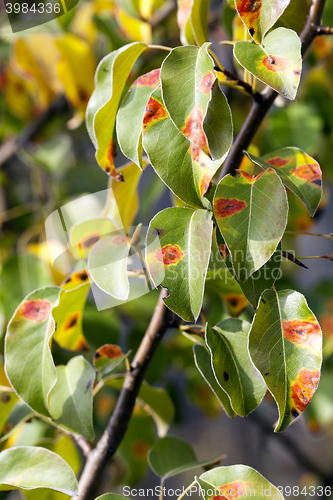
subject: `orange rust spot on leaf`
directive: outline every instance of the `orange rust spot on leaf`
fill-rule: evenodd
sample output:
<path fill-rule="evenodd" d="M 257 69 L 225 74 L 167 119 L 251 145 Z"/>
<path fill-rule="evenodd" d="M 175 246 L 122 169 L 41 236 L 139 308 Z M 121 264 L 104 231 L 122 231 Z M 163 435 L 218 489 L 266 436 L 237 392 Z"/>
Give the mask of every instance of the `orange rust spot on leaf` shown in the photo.
<path fill-rule="evenodd" d="M 219 250 L 219 252 L 223 259 L 224 259 L 231 254 L 230 253 L 228 249 L 227 245 L 223 244 L 220 244 L 218 248 Z"/>
<path fill-rule="evenodd" d="M 210 157 L 207 140 L 206 136 L 203 129 L 203 116 L 202 112 L 199 108 L 195 107 L 190 114 L 186 119 L 185 124 L 181 130 L 186 137 L 192 142 L 198 146 Z"/>
<path fill-rule="evenodd" d="M 143 75 L 136 79 L 132 86 L 133 87 L 156 87 L 159 83 L 160 73 L 160 69 L 155 69 Z"/>
<path fill-rule="evenodd" d="M 132 444 L 131 451 L 132 455 L 135 460 L 145 461 L 147 457 L 148 452 L 151 447 L 151 445 L 148 441 L 142 440 L 134 440 Z"/>
<path fill-rule="evenodd" d="M 244 22 L 248 28 L 251 34 L 254 35 L 255 31 L 253 27 L 260 16 L 262 4 L 262 0 L 236 0 L 236 4 L 238 12 L 241 18 Z"/>
<path fill-rule="evenodd" d="M 200 180 L 199 185 L 201 199 L 205 193 L 206 193 L 208 189 L 210 184 L 211 176 L 207 175 L 203 175 Z"/>
<path fill-rule="evenodd" d="M 212 88 L 215 78 L 215 76 L 213 72 L 210 72 L 205 75 L 202 78 L 199 89 L 200 88 L 207 96 L 209 94 Z"/>
<path fill-rule="evenodd" d="M 238 171 L 240 174 L 247 182 L 252 183 L 256 182 L 265 172 L 262 172 L 256 176 L 253 176 L 247 173 L 246 171 L 242 170 L 238 170 Z M 271 172 L 272 170 L 273 169 L 269 169 L 265 171 L 267 172 Z"/>
<path fill-rule="evenodd" d="M 182 260 L 184 256 L 184 254 L 178 245 L 171 245 L 169 244 L 156 251 L 156 258 L 159 262 L 163 262 L 165 266 L 171 265 L 175 265 L 176 264 Z"/>
<path fill-rule="evenodd" d="M 289 68 L 290 64 L 290 61 L 286 58 L 275 56 L 268 55 L 263 57 L 262 63 L 269 71 L 276 72 L 280 72 L 285 71 Z"/>
<path fill-rule="evenodd" d="M 110 359 L 116 358 L 120 356 L 123 354 L 120 348 L 116 345 L 110 344 L 106 344 L 99 348 L 94 355 L 95 359 L 98 359 L 102 357 L 106 357 Z"/>
<path fill-rule="evenodd" d="M 219 219 L 231 216 L 243 210 L 247 206 L 245 202 L 241 200 L 235 199 L 231 199 L 221 198 L 214 201 L 214 212 L 215 216 Z"/>
<path fill-rule="evenodd" d="M 68 330 L 72 329 L 75 327 L 76 327 L 80 317 L 80 313 L 78 312 L 73 313 L 75 314 L 70 315 L 68 319 L 66 321 L 63 327 L 65 331 Z"/>
<path fill-rule="evenodd" d="M 322 344 L 320 327 L 315 319 L 306 321 L 295 319 L 296 320 L 283 321 L 283 327 L 284 333 L 284 337 L 295 344 L 313 351 L 320 356 L 321 354 L 321 346 Z"/>
<path fill-rule="evenodd" d="M 297 177 L 303 180 L 309 181 L 319 187 L 321 187 L 321 171 L 319 165 L 315 164 L 308 164 L 310 165 L 305 165 L 298 167 L 292 171 L 292 174 Z"/>
<path fill-rule="evenodd" d="M 304 411 L 304 410 L 310 402 L 319 382 L 319 378 L 320 374 L 319 370 L 310 370 L 303 367 L 298 374 L 296 380 L 291 383 L 291 396 L 293 403 L 294 409 L 291 413 L 295 419 L 297 417 L 296 412 L 300 413 Z"/>
<path fill-rule="evenodd" d="M 219 486 L 216 489 L 220 491 L 221 495 L 211 497 L 212 500 L 236 500 L 237 498 L 246 497 L 246 491 L 251 489 L 251 483 L 238 481 L 234 481 L 236 482 L 229 483 L 225 485 Z"/>
<path fill-rule="evenodd" d="M 18 315 L 22 315 L 25 319 L 35 321 L 40 323 L 46 320 L 50 317 L 52 306 L 50 302 L 47 300 L 36 299 L 38 300 L 29 300 L 23 303 L 20 307 L 18 311 Z"/>
<path fill-rule="evenodd" d="M 154 98 L 150 96 L 145 112 L 143 120 L 143 132 L 146 132 L 148 128 L 152 126 L 156 122 L 165 118 L 169 115 L 168 114 L 165 108 L 161 102 Z"/>
<path fill-rule="evenodd" d="M 230 294 L 228 295 L 222 295 L 222 297 L 226 302 L 231 311 L 232 311 L 233 315 L 238 315 L 247 307 L 248 303 L 247 299 L 242 295 L 238 294 Z"/>
<path fill-rule="evenodd" d="M 114 237 L 113 237 L 110 243 L 113 246 L 119 246 L 124 245 L 129 242 L 129 238 L 123 235 L 119 235 Z"/>
<path fill-rule="evenodd" d="M 287 160 L 280 158 L 282 157 L 277 157 L 266 161 L 266 163 L 267 163 L 275 167 L 281 167 L 289 163 L 290 161 L 291 160 Z"/>

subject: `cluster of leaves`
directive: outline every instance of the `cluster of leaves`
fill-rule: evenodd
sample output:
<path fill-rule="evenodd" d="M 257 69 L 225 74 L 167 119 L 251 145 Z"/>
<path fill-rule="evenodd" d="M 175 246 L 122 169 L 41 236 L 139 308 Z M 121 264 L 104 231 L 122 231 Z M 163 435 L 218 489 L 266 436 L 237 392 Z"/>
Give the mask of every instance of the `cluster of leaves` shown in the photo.
<path fill-rule="evenodd" d="M 73 34 L 31 35 L 14 43 L 12 62 L 21 75 L 6 67 L 5 102 L 22 118 L 29 118 L 36 110 L 45 108 L 59 93 L 65 93 L 80 118 L 93 88 L 94 59 L 90 45 L 96 40 L 96 25 L 113 34 L 112 46 L 115 50 L 101 60 L 96 72 L 95 87 L 87 108 L 87 126 L 100 167 L 110 175 L 108 199 L 92 218 L 92 206 L 75 219 L 68 217 L 69 240 L 63 244 L 48 241 L 50 252 L 59 257 L 69 249 L 68 266 L 72 273 L 50 271 L 43 244 L 32 245 L 20 261 L 33 277 L 32 293 L 23 290 L 9 298 L 2 288 L 6 317 L 18 295 L 23 299 L 7 326 L 5 354 L 6 375 L 0 371 L 1 397 L 0 439 L 7 447 L 1 454 L 0 490 L 23 489 L 28 500 L 34 498 L 30 489 L 46 487 L 45 498 L 55 499 L 53 490 L 74 496 L 78 484 L 71 469 L 60 457 L 64 457 L 77 475 L 81 462 L 68 433 L 93 441 L 93 395 L 99 420 L 111 411 L 116 393 L 121 389 L 130 351 L 115 344 L 90 340 L 83 325 L 89 286 L 105 293 L 111 306 L 125 307 L 125 314 L 137 318 L 124 303 L 142 294 L 142 281 L 146 291 L 161 285 L 170 291 L 164 304 L 186 322 L 195 323 L 205 305 L 204 298 L 214 296 L 218 306 L 207 309 L 209 323 L 200 329 L 206 338 L 194 341 L 194 360 L 199 371 L 230 417 L 247 415 L 257 407 L 268 389 L 278 405 L 279 417 L 275 431 L 282 431 L 306 409 L 318 385 L 322 359 L 321 328 L 302 294 L 291 289 L 276 291 L 275 285 L 281 266 L 281 241 L 287 227 L 307 229 L 321 199 L 321 171 L 317 161 L 297 147 L 282 147 L 280 143 L 266 146 L 264 156 L 253 146 L 235 177 L 229 175 L 218 181 L 218 174 L 232 144 L 234 119 L 236 130 L 239 125 L 218 82 L 239 89 L 238 81 L 228 82 L 223 67 L 207 41 L 207 2 L 179 2 L 177 15 L 183 46 L 170 50 L 160 69 L 141 65 L 140 75 L 128 90 L 128 79 L 136 75 L 141 55 L 150 49 L 152 16 L 159 2 L 118 3 L 96 1 L 82 4 L 73 20 Z M 234 57 L 254 85 L 256 78 L 289 99 L 295 99 L 302 68 L 298 28 L 289 29 L 295 1 L 264 2 L 251 12 L 238 0 L 234 20 Z M 151 448 L 148 465 L 164 480 L 173 475 L 205 463 L 199 462 L 187 444 L 165 436 L 174 417 L 174 406 L 166 391 L 144 383 L 139 394 L 139 406 L 119 453 L 133 465 L 129 482 L 137 481 L 145 470 L 147 449 Z M 139 226 L 133 226 L 138 207 L 137 189 L 140 177 L 148 162 L 173 195 L 174 207 L 163 210 L 152 218 L 145 239 Z M 217 484 L 220 489 L 260 489 L 272 486 L 254 470 L 243 466 L 217 468 L 201 475 L 198 483 L 205 492 Z M 34 106 L 19 105 L 10 78 L 24 87 Z M 107 17 L 114 18 L 122 30 L 121 35 L 136 41 L 124 46 L 121 38 L 114 42 L 114 26 Z M 35 427 L 37 438 L 26 443 L 20 435 L 25 425 Z M 116 169 L 114 155 L 117 144 L 130 163 Z M 69 352 L 57 363 L 57 347 L 50 351 L 51 339 Z M 276 130 L 289 111 L 288 107 L 275 114 Z M 2 279 L 12 279 L 13 259 L 4 268 Z M 120 495 L 106 494 L 103 500 L 119 500 Z M 89 345 L 95 347 L 93 357 L 83 352 Z M 330 331 L 331 309 L 327 305 L 326 320 Z M 151 423 L 153 418 L 160 439 L 157 443 Z M 192 342 L 185 338 L 180 347 L 188 350 Z M 24 465 L 28 460 L 35 468 L 27 474 Z M 237 35 L 243 22 L 249 35 Z M 43 165 L 43 151 L 32 159 Z M 273 487 L 272 498 L 281 498 L 281 494 Z M 110 400 L 98 398 L 108 389 Z M 225 16 L 230 16 L 231 6 L 225 7 Z M 229 314 L 222 312 L 220 297 Z M 139 247 L 144 239 L 145 256 Z M 244 316 L 236 318 L 250 304 Z M 290 130 L 295 128 L 290 115 Z M 142 308 L 149 296 L 141 299 Z M 326 379 L 329 388 L 331 372 Z"/>

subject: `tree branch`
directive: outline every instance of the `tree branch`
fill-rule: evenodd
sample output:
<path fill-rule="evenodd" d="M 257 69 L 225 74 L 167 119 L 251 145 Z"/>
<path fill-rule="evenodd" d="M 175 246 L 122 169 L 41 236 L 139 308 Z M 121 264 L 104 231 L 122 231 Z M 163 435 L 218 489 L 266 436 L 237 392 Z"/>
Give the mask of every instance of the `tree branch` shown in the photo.
<path fill-rule="evenodd" d="M 263 120 L 273 103 L 275 99 L 279 94 L 271 89 L 267 88 L 262 95 L 262 102 L 254 101 L 247 117 L 244 122 L 238 135 L 235 140 L 221 171 L 218 182 L 228 173 L 233 174 L 239 167 L 243 157 L 243 151 L 248 149 Z M 326 0 L 312 0 L 309 14 L 305 25 L 300 35 L 302 44 L 301 51 L 303 56 L 311 44 L 314 39 L 318 34 L 318 28 L 320 25 Z"/>
<path fill-rule="evenodd" d="M 67 99 L 61 94 L 50 106 L 46 111 L 36 118 L 36 120 L 26 126 L 21 134 L 16 139 L 12 138 L 9 139 L 0 146 L 0 166 L 14 156 L 20 147 L 24 147 L 37 136 L 50 121 L 56 116 L 67 112 L 70 108 Z"/>
<path fill-rule="evenodd" d="M 149 325 L 131 365 L 130 371 L 128 371 L 115 408 L 107 426 L 100 440 L 97 444 L 96 448 L 89 453 L 86 464 L 79 482 L 79 491 L 78 500 L 91 500 L 98 486 L 101 477 L 109 461 L 117 450 L 126 432 L 144 376 L 152 358 L 163 336 L 170 325 L 173 318 L 173 314 L 164 304 L 163 300 L 168 294 L 166 290 L 162 289 L 153 315 Z"/>

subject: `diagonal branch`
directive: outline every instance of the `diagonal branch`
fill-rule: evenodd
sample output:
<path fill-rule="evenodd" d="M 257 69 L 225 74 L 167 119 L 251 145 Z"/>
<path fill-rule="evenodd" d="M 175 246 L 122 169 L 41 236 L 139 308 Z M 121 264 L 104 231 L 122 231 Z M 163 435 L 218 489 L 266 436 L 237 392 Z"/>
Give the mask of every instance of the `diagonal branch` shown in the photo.
<path fill-rule="evenodd" d="M 144 376 L 152 358 L 163 336 L 173 320 L 173 314 L 164 304 L 163 299 L 169 294 L 166 290 L 162 289 L 153 315 L 147 330 L 138 349 L 132 362 L 130 371 L 128 371 L 115 408 L 107 426 L 102 436 L 95 449 L 90 452 L 84 469 L 79 482 L 79 491 L 78 500 L 92 500 L 100 479 L 108 463 L 117 450 L 126 432 Z"/>
<path fill-rule="evenodd" d="M 221 171 L 218 183 L 226 174 L 233 174 L 239 167 L 243 157 L 243 151 L 247 150 L 267 113 L 272 105 L 275 99 L 279 94 L 273 90 L 267 88 L 263 94 L 261 102 L 254 101 L 247 117 L 243 124 L 239 133 L 235 140 Z M 312 2 L 306 23 L 300 35 L 302 46 L 301 51 L 303 56 L 318 33 L 318 28 L 320 25 L 326 0 L 312 0 Z"/>

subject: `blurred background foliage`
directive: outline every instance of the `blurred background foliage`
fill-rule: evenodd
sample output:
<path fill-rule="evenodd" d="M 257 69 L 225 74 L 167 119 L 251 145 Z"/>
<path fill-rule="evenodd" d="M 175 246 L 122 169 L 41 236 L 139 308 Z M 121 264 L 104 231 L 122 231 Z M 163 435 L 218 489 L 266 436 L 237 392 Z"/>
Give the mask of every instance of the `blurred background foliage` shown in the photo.
<path fill-rule="evenodd" d="M 176 46 L 180 44 L 176 5 L 172 0 L 91 0 L 80 2 L 77 7 L 64 16 L 37 28 L 12 34 L 1 3 L 0 60 L 0 230 L 0 450 L 17 445 L 42 445 L 62 455 L 77 474 L 82 466 L 82 457 L 72 438 L 37 417 L 7 389 L 9 385 L 3 367 L 3 337 L 6 326 L 18 304 L 32 290 L 48 285 L 60 285 L 76 264 L 70 261 L 61 270 L 52 268 L 47 247 L 44 225 L 47 216 L 63 205 L 84 195 L 107 189 L 107 178 L 95 161 L 93 148 L 84 124 L 85 108 L 94 87 L 94 73 L 99 60 L 111 51 L 133 41 Z M 227 464 L 241 457 L 244 464 L 267 468 L 261 472 L 276 484 L 332 484 L 333 456 L 333 264 L 327 260 L 306 261 L 310 269 L 302 269 L 289 262 L 283 263 L 283 276 L 277 284 L 278 289 L 295 288 L 304 293 L 321 324 L 324 336 L 324 358 L 322 380 L 306 415 L 282 436 L 273 436 L 273 444 L 267 445 L 276 414 L 271 397 L 267 395 L 262 405 L 246 422 L 238 417 L 231 422 L 222 412 L 219 403 L 195 367 L 192 354 L 193 336 L 174 331 L 169 333 L 153 359 L 146 377 L 148 384 L 166 389 L 172 402 L 174 417 L 171 433 L 187 436 L 199 453 L 228 454 Z M 290 212 L 287 230 L 333 234 L 332 199 L 333 163 L 333 37 L 318 37 L 306 59 L 299 92 L 295 104 L 279 96 L 251 146 L 251 152 L 259 156 L 286 146 L 299 147 L 318 160 L 323 170 L 324 195 L 316 217 L 311 219 L 302 203 L 291 193 L 289 197 Z M 90 293 L 83 312 L 82 329 L 86 341 L 83 355 L 91 362 L 96 349 L 106 343 L 118 344 L 124 352 L 136 350 L 145 331 L 159 293 L 154 291 L 132 302 L 99 312 Z M 140 400 L 125 439 L 111 466 L 113 487 L 123 484 L 151 484 L 154 478 L 143 479 L 147 472 L 147 452 L 157 438 L 156 416 L 150 405 Z M 213 1 L 209 14 L 209 39 L 224 66 L 234 72 L 241 71 L 234 65 L 231 46 L 219 45 L 218 41 L 244 38 L 244 29 L 240 27 L 230 1 Z M 139 204 L 132 209 L 131 224 L 147 224 L 157 211 L 177 202 L 148 166 L 140 176 L 138 187 Z M 253 310 L 241 295 L 235 295 L 223 287 L 207 286 L 203 311 L 207 320 L 216 323 L 224 318 L 227 312 L 251 321 Z M 322 255 L 332 252 L 333 242 L 328 239 L 290 235 L 284 237 L 283 248 L 299 255 Z M 105 427 L 119 391 L 111 384 L 103 387 L 95 396 L 94 421 L 97 439 Z M 226 93 L 232 109 L 236 135 L 251 105 L 248 97 L 226 87 Z M 149 49 L 136 63 L 129 79 L 126 91 L 137 76 L 160 66 L 165 53 Z M 278 23 L 299 31 L 305 18 L 292 14 L 301 5 L 305 17 L 309 3 L 302 0 L 291 0 L 289 15 L 282 16 Z M 52 348 L 56 364 L 63 364 L 76 354 L 66 343 L 53 341 Z M 66 496 L 47 489 L 23 493 L 27 500 L 57 500 Z M 323 24 L 333 26 L 333 2 L 328 0 Z M 252 174 L 254 166 L 245 158 L 241 167 Z M 278 454 L 269 465 L 267 447 Z M 118 150 L 116 167 L 127 163 Z M 134 202 L 123 195 L 123 206 Z M 117 369 L 118 373 L 125 371 L 125 360 Z M 292 465 L 286 470 L 290 456 Z M 207 450 L 207 442 L 214 451 Z"/>

